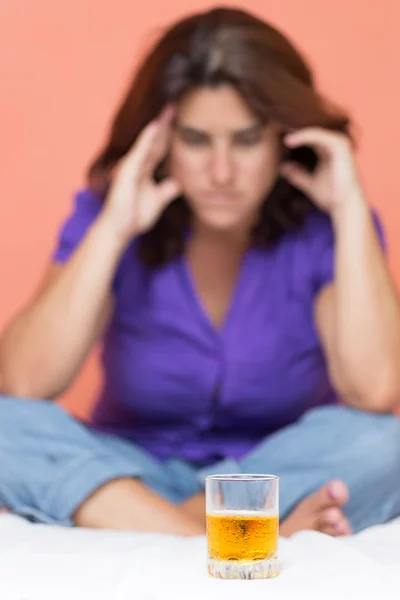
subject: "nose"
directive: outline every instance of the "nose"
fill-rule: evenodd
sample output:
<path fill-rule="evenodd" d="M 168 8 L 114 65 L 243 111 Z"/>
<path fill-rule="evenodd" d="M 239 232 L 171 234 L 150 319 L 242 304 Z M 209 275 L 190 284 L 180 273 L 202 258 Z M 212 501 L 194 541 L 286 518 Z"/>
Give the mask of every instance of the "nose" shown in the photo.
<path fill-rule="evenodd" d="M 210 165 L 212 180 L 214 184 L 222 186 L 223 185 L 227 185 L 231 183 L 233 178 L 234 172 L 233 162 L 230 149 L 225 147 L 218 147 L 220 148 L 215 148 L 211 154 L 211 165 Z"/>

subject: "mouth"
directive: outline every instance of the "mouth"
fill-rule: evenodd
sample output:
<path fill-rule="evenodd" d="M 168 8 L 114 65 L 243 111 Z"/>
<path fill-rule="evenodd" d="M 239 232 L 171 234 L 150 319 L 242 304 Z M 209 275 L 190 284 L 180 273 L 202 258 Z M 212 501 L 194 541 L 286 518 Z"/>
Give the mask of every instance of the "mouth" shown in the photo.
<path fill-rule="evenodd" d="M 212 192 L 205 195 L 206 201 L 213 204 L 232 204 L 237 199 L 237 195 L 233 193 Z"/>

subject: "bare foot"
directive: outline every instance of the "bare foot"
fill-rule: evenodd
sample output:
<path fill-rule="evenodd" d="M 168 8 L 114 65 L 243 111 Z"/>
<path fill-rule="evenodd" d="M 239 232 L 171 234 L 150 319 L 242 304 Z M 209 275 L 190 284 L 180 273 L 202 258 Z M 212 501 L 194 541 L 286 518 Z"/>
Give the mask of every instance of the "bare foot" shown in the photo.
<path fill-rule="evenodd" d="M 280 529 L 280 535 L 287 537 L 301 530 L 314 530 L 322 532 L 332 536 L 340 536 L 351 534 L 351 526 L 340 508 L 348 501 L 349 496 L 347 487 L 341 480 L 334 480 L 324 486 L 302 501 L 281 524 Z"/>
<path fill-rule="evenodd" d="M 198 521 L 205 525 L 206 518 L 205 503 L 205 493 L 199 493 L 191 497 L 180 505 L 184 512 Z"/>
<path fill-rule="evenodd" d="M 346 486 L 342 481 L 334 480 L 303 500 L 280 525 L 280 535 L 287 537 L 300 530 L 316 530 L 332 536 L 350 535 L 351 531 L 350 525 L 340 508 L 348 501 L 348 491 Z M 203 524 L 205 523 L 205 495 L 201 493 L 190 498 L 181 504 L 181 508 L 189 515 Z"/>

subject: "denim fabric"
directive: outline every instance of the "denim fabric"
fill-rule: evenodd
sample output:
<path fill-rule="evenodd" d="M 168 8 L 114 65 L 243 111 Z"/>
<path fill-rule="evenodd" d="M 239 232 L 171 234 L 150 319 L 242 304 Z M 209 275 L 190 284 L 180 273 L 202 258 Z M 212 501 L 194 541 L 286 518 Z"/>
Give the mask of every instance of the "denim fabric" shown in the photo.
<path fill-rule="evenodd" d="M 178 458 L 161 462 L 136 445 L 122 438 L 95 431 L 74 419 L 58 406 L 46 401 L 0 397 L 0 504 L 33 521 L 72 526 L 72 514 L 86 498 L 105 482 L 122 477 L 136 477 L 153 490 L 174 503 L 179 503 L 203 489 L 205 475 L 215 473 L 270 473 L 280 476 L 280 515 L 283 519 L 299 501 L 332 479 L 342 479 L 350 487 L 350 501 L 344 509 L 355 531 L 387 521 L 400 514 L 400 420 L 395 416 L 366 413 L 342 406 L 323 407 L 309 411 L 297 422 L 270 436 L 239 461 L 228 458 L 215 465 L 200 469 Z"/>

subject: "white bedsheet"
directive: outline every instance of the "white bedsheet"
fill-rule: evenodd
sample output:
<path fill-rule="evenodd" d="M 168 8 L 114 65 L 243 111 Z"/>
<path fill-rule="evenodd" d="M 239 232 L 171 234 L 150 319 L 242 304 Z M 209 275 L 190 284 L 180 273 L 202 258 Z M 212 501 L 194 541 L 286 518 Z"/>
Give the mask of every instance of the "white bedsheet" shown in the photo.
<path fill-rule="evenodd" d="M 300 599 L 351 598 L 400 599 L 400 521 L 367 530 L 356 536 L 340 539 L 334 539 L 315 532 L 302 532 L 287 540 L 281 538 L 280 551 L 282 566 L 281 575 L 274 580 L 260 581 L 222 581 L 208 578 L 205 569 L 205 538 L 177 538 L 159 535 L 77 529 L 66 529 L 54 526 L 32 525 L 14 516 L 2 515 L 0 519 L 0 600 L 106 600 L 164 600 L 169 598 L 191 600 L 221 600 L 226 596 L 230 600 L 278 600 L 282 598 Z"/>

